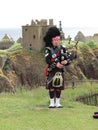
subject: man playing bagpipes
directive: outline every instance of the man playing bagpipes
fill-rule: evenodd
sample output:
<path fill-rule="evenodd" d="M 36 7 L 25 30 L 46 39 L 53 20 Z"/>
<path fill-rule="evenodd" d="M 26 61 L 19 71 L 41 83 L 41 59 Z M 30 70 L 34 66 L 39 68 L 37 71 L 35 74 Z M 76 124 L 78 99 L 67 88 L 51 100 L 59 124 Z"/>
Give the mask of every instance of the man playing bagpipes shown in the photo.
<path fill-rule="evenodd" d="M 54 26 L 54 27 L 49 28 L 44 38 L 45 44 L 45 57 L 46 63 L 49 65 L 46 67 L 46 71 L 45 73 L 47 77 L 46 85 L 46 89 L 48 89 L 49 90 L 50 102 L 49 108 L 61 108 L 63 107 L 60 103 L 61 90 L 64 90 L 64 66 L 68 65 L 70 64 L 72 60 L 71 58 L 71 54 L 67 52 L 66 48 L 62 45 L 60 45 L 60 32 L 58 28 Z"/>

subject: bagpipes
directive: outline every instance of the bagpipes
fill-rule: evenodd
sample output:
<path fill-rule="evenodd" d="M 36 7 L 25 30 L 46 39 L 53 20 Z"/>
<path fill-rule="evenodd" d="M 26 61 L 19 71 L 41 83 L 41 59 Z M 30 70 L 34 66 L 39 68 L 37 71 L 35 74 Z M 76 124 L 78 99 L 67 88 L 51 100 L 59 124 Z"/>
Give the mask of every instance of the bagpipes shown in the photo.
<path fill-rule="evenodd" d="M 54 53 L 54 52 L 51 47 L 50 50 L 52 54 L 51 62 L 53 62 L 53 64 L 49 66 L 47 66 L 45 70 L 45 74 L 43 75 L 47 76 L 50 70 L 51 72 L 55 67 L 56 63 L 59 62 L 66 60 L 67 60 L 67 64 L 64 65 L 66 66 L 72 63 L 73 60 L 77 58 L 77 48 L 78 42 L 77 40 L 74 46 L 70 48 L 71 50 L 71 52 L 69 52 L 69 48 L 64 48 L 66 49 L 66 53 L 59 53 L 61 52 L 61 48 L 59 47 L 57 51 Z M 71 40 L 70 38 L 68 44 L 70 44 Z"/>
<path fill-rule="evenodd" d="M 77 50 L 78 46 L 77 48 L 78 44 L 79 41 L 77 41 L 79 40 L 75 41 L 75 45 L 74 45 L 70 47 L 66 47 L 66 53 L 62 54 L 61 52 L 60 59 L 61 61 L 66 60 L 67 60 L 67 62 L 68 64 L 66 65 L 70 64 L 73 60 L 77 58 Z M 68 44 L 72 43 L 71 42 L 71 38 L 68 39 Z M 69 51 L 70 50 L 72 51 Z"/>
<path fill-rule="evenodd" d="M 55 53 L 52 49 L 53 48 L 50 49 L 52 54 L 52 56 L 51 61 L 54 62 L 54 66 L 57 62 L 63 62 L 61 61 L 67 60 L 67 64 L 65 64 L 65 66 L 69 65 L 73 60 L 77 58 L 77 49 L 78 41 L 76 41 L 74 46 L 73 46 L 69 48 L 66 47 L 65 50 L 66 51 L 62 53 L 62 46 L 59 46 L 57 50 L 56 51 Z M 71 40 L 70 38 L 68 44 L 70 44 Z M 52 63 L 52 67 L 50 66 L 51 67 L 49 68 L 53 68 L 53 64 Z M 69 51 L 70 50 L 72 51 Z"/>

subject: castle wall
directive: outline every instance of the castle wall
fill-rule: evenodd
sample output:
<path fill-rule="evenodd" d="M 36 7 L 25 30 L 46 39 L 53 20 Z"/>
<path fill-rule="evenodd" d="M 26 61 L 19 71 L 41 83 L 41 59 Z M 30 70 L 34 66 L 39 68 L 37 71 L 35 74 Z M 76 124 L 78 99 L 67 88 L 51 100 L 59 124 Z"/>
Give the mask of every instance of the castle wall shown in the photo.
<path fill-rule="evenodd" d="M 22 26 L 22 38 L 23 36 L 22 45 L 23 47 L 31 50 L 35 50 L 40 51 L 42 48 L 43 50 L 44 44 L 43 38 L 46 32 L 49 27 L 54 26 L 53 24 L 53 20 L 51 19 L 50 18 L 49 25 L 47 25 L 47 20 L 42 19 L 41 21 L 36 20 L 35 23 L 32 19 L 31 24 L 31 25 Z"/>
<path fill-rule="evenodd" d="M 41 27 L 33 26 L 23 26 L 23 47 L 25 47 L 29 49 L 38 50 L 41 48 L 41 44 L 40 43 L 41 39 L 41 35 L 42 31 L 41 33 Z"/>

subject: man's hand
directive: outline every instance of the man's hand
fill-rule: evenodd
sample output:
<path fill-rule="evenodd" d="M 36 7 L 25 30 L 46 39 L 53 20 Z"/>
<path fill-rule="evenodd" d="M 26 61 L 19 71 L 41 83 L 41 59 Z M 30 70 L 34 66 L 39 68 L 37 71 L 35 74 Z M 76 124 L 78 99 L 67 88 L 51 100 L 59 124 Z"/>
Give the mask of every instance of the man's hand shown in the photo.
<path fill-rule="evenodd" d="M 56 65 L 56 67 L 61 69 L 62 67 L 63 69 L 63 64 L 62 64 L 58 62 Z"/>
<path fill-rule="evenodd" d="M 63 65 L 66 65 L 67 64 L 67 60 L 63 60 L 65 61 L 61 61 L 62 66 Z"/>

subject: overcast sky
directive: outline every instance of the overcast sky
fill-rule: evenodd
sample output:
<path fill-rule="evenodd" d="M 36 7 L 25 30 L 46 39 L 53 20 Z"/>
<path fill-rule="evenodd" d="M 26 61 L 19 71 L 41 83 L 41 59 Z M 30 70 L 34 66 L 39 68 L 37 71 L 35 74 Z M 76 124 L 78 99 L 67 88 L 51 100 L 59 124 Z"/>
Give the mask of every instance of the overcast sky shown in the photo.
<path fill-rule="evenodd" d="M 98 27 L 98 0 L 0 0 L 0 28 L 21 28 L 22 25 L 31 24 L 31 20 L 34 19 L 34 20 L 36 19 L 40 20 L 41 19 L 54 19 L 54 24 L 59 25 L 59 21 L 62 21 L 62 26 L 65 27 Z"/>

